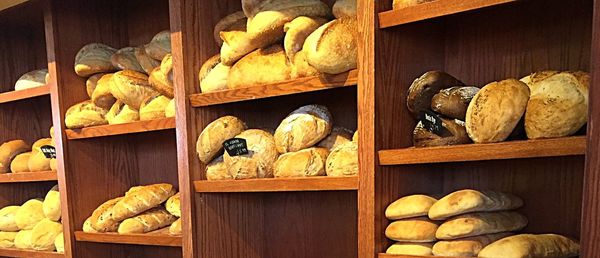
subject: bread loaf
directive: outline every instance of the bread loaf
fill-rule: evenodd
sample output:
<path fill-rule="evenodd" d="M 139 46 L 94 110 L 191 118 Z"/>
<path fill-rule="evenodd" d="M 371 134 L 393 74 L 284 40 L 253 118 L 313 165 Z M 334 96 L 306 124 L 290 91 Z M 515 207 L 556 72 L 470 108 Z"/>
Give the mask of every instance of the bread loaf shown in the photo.
<path fill-rule="evenodd" d="M 171 54 L 167 54 L 163 59 L 160 66 L 154 69 L 151 73 L 149 77 L 149 82 L 156 91 L 170 98 L 174 98 L 173 73 L 173 67 L 172 58 Z"/>
<path fill-rule="evenodd" d="M 157 206 L 164 202 L 170 197 L 174 195 L 176 191 L 171 184 L 164 183 L 158 184 L 144 186 L 142 189 L 135 191 L 118 201 L 113 207 L 111 216 L 114 221 L 122 221 L 125 219 L 132 217 Z"/>
<path fill-rule="evenodd" d="M 224 162 L 223 157 L 224 156 L 218 156 L 220 157 L 216 158 L 208 164 L 206 166 L 206 172 L 205 170 L 207 180 L 222 180 L 233 179 L 233 178 L 227 169 L 227 167 Z"/>
<path fill-rule="evenodd" d="M 356 17 L 345 17 L 328 22 L 320 27 L 308 36 L 305 41 L 302 49 L 306 52 L 306 56 L 308 63 L 322 73 L 336 74 L 348 71 L 357 68 L 357 37 L 358 37 Z"/>
<path fill-rule="evenodd" d="M 248 87 L 284 81 L 292 79 L 292 65 L 287 61 L 284 49 L 278 44 L 259 49 L 243 57 L 231 67 L 227 80 L 227 84 L 229 89 L 243 88 Z"/>
<path fill-rule="evenodd" d="M 359 134 L 358 130 L 354 132 L 352 139 L 352 141 L 357 142 L 358 142 L 358 134 Z"/>
<path fill-rule="evenodd" d="M 202 93 L 214 92 L 228 89 L 228 79 L 231 67 L 220 63 L 220 55 L 215 55 L 205 62 L 202 66 L 199 73 L 200 87 Z"/>
<path fill-rule="evenodd" d="M 56 185 L 47 193 L 43 202 L 43 212 L 45 217 L 53 221 L 59 221 L 61 217 L 61 208 L 60 195 L 58 187 L 58 185 Z"/>
<path fill-rule="evenodd" d="M 217 119 L 206 126 L 200 134 L 197 141 L 196 148 L 200 161 L 206 164 L 208 163 L 223 150 L 222 144 L 227 140 L 232 138 L 241 133 L 247 128 L 244 122 L 238 118 L 233 116 L 225 116 Z"/>
<path fill-rule="evenodd" d="M 526 217 L 516 212 L 507 211 L 503 212 L 495 212 L 473 213 L 460 215 L 452 218 L 440 225 L 436 233 L 436 238 L 440 239 L 449 240 L 474 236 L 497 233 L 515 231 L 521 230 L 526 226 L 528 222 Z"/>
<path fill-rule="evenodd" d="M 13 141 L 8 141 L 0 145 L 0 173 L 5 173 L 9 172 L 10 168 L 11 161 L 19 154 L 28 151 L 29 145 L 22 140 L 11 140 Z"/>
<path fill-rule="evenodd" d="M 458 257 L 477 257 L 478 253 L 486 246 L 498 240 L 511 235 L 511 233 L 497 233 L 495 234 L 484 235 L 478 236 L 465 238 L 453 240 L 441 241 L 437 242 L 433 247 L 432 251 L 435 256 Z"/>
<path fill-rule="evenodd" d="M 295 152 L 310 147 L 314 145 L 329 135 L 332 129 L 332 117 L 329 111 L 325 106 L 317 105 L 307 105 L 297 109 L 288 115 L 280 124 L 277 128 L 274 135 L 278 153 Z"/>
<path fill-rule="evenodd" d="M 31 240 L 32 230 L 21 230 L 15 235 L 14 242 L 14 246 L 19 249 L 31 249 L 32 245 Z"/>
<path fill-rule="evenodd" d="M 223 44 L 223 40 L 221 39 L 220 35 L 222 31 L 233 31 L 244 32 L 246 31 L 247 19 L 243 11 L 239 11 L 228 15 L 221 19 L 215 26 L 213 31 L 213 35 L 216 43 L 220 46 Z"/>
<path fill-rule="evenodd" d="M 247 143 L 248 154 L 237 156 L 231 156 L 226 152 L 224 153 L 223 158 L 229 173 L 235 179 L 262 178 L 268 178 L 273 177 L 273 170 L 274 164 L 278 157 L 277 150 L 275 146 L 275 141 L 270 133 L 263 130 L 253 129 L 245 131 L 235 137 L 238 138 L 245 139 Z"/>
<path fill-rule="evenodd" d="M 82 77 L 88 77 L 94 74 L 101 73 L 111 72 L 116 70 L 111 61 L 111 57 L 117 50 L 113 48 L 103 44 L 97 43 L 93 43 L 84 46 L 77 54 L 75 58 L 75 70 L 76 74 Z"/>
<path fill-rule="evenodd" d="M 32 154 L 37 152 L 41 152 L 41 147 L 47 145 L 53 145 L 53 143 L 52 138 L 41 138 L 34 142 L 31 148 L 32 150 Z"/>
<path fill-rule="evenodd" d="M 166 210 L 174 216 L 179 217 L 181 217 L 180 195 L 180 192 L 178 192 L 178 193 L 169 198 L 165 204 L 165 206 Z"/>
<path fill-rule="evenodd" d="M 111 86 L 111 92 L 114 97 L 133 108 L 139 110 L 141 104 L 144 99 L 151 96 L 158 95 L 158 92 L 154 90 L 152 86 L 149 84 L 147 75 L 137 72 L 129 70 L 116 72 L 113 76 Z"/>
<path fill-rule="evenodd" d="M 89 233 L 99 233 L 98 231 L 94 229 L 91 225 L 91 217 L 88 217 L 84 222 L 82 229 L 84 232 Z M 115 229 L 112 231 L 116 231 L 116 227 Z"/>
<path fill-rule="evenodd" d="M 43 204 L 41 200 L 35 199 L 31 199 L 26 202 L 16 211 L 15 216 L 15 222 L 17 226 L 20 230 L 28 230 L 32 229 L 36 224 L 44 218 L 43 208 Z"/>
<path fill-rule="evenodd" d="M 147 98 L 142 102 L 139 113 L 140 119 L 141 121 L 156 119 L 165 118 L 165 112 L 166 108 L 170 101 L 170 99 L 166 97 L 161 95 L 153 96 Z"/>
<path fill-rule="evenodd" d="M 333 6 L 332 9 L 333 14 L 336 18 L 351 17 L 356 17 L 357 13 L 357 5 L 356 0 L 337 0 Z"/>
<path fill-rule="evenodd" d="M 177 220 L 172 223 L 169 229 L 169 234 L 176 235 L 180 235 L 182 232 L 182 220 L 183 219 L 179 218 Z"/>
<path fill-rule="evenodd" d="M 164 56 L 171 53 L 171 40 L 170 35 L 171 37 L 170 31 L 166 30 L 160 32 L 153 37 L 150 43 L 145 45 L 145 52 L 151 57 L 156 60 L 163 60 Z"/>
<path fill-rule="evenodd" d="M 18 232 L 0 232 L 0 248 L 13 248 L 14 246 L 14 241 Z"/>
<path fill-rule="evenodd" d="M 435 1 L 433 0 L 393 0 L 393 9 L 395 10 L 404 8 L 428 2 Z"/>
<path fill-rule="evenodd" d="M 385 213 L 387 219 L 394 220 L 417 217 L 423 216 L 427 216 L 430 208 L 437 200 L 434 198 L 426 195 L 418 194 L 403 197 L 393 202 L 386 208 Z"/>
<path fill-rule="evenodd" d="M 171 117 L 175 117 L 176 115 L 175 99 L 171 99 L 165 108 L 165 117 L 169 118 Z"/>
<path fill-rule="evenodd" d="M 90 232 L 98 232 L 102 233 L 107 232 L 113 232 L 118 229 L 119 221 L 112 218 L 113 207 L 123 198 L 119 197 L 104 202 L 94 210 L 92 214 L 85 222 L 83 228 L 85 232 L 87 227 Z M 86 225 L 89 221 L 89 227 Z"/>
<path fill-rule="evenodd" d="M 542 258 L 573 257 L 577 257 L 579 254 L 580 247 L 578 243 L 570 239 L 560 235 L 550 234 L 533 235 L 531 234 L 522 234 L 504 238 L 493 243 L 487 246 L 480 251 L 478 257 L 483 258 L 525 258 L 529 257 Z"/>
<path fill-rule="evenodd" d="M 302 50 L 305 41 L 308 36 L 327 21 L 326 19 L 309 17 L 304 16 L 300 16 L 285 24 L 283 29 L 286 33 L 284 39 L 284 45 L 285 53 L 289 61 L 293 61 L 296 53 Z"/>
<path fill-rule="evenodd" d="M 108 111 L 95 105 L 91 100 L 87 100 L 72 106 L 67 110 L 65 117 L 65 124 L 67 128 L 72 129 L 80 128 L 98 125 L 103 125 L 108 123 L 105 116 Z"/>
<path fill-rule="evenodd" d="M 91 99 L 93 103 L 97 106 L 107 110 L 114 104 L 116 100 L 114 96 L 112 95 L 111 90 L 111 86 L 112 82 L 113 74 L 109 73 L 104 75 L 97 81 L 96 86 L 92 94 Z"/>
<path fill-rule="evenodd" d="M 137 61 L 142 68 L 144 73 L 150 75 L 150 74 L 156 67 L 160 66 L 160 61 L 154 59 L 148 55 L 145 51 L 145 47 L 143 46 L 135 48 L 134 54 Z"/>
<path fill-rule="evenodd" d="M 308 63 L 306 52 L 308 51 L 301 50 L 295 54 L 294 59 L 289 61 L 293 62 L 292 63 L 292 73 L 291 77 L 294 78 L 300 78 L 312 76 L 317 76 L 321 74 L 319 71 Z"/>
<path fill-rule="evenodd" d="M 387 248 L 386 252 L 387 254 L 400 255 L 426 256 L 432 256 L 432 249 L 433 243 L 419 243 L 401 242 L 397 242 Z"/>
<path fill-rule="evenodd" d="M 436 112 L 443 115 L 451 118 L 458 119 L 464 121 L 467 109 L 470 102 L 480 89 L 476 87 L 467 86 L 463 87 L 453 87 L 441 90 L 441 91 L 433 96 L 431 103 L 431 109 Z"/>
<path fill-rule="evenodd" d="M 140 120 L 140 115 L 138 110 L 134 109 L 120 101 L 117 100 L 110 109 L 106 115 L 106 119 L 109 124 L 119 124 L 128 123 Z"/>
<path fill-rule="evenodd" d="M 173 223 L 177 218 L 169 213 L 165 209 L 161 207 L 162 208 L 154 208 L 134 217 L 126 219 L 119 225 L 118 232 L 120 234 L 142 233 L 146 233 L 157 229 L 165 227 Z"/>
<path fill-rule="evenodd" d="M 45 80 L 48 73 L 48 69 L 42 69 L 38 70 L 35 70 L 24 74 L 19 78 L 15 84 L 15 90 L 22 90 L 37 87 L 42 86 L 46 84 L 46 80 Z"/>
<path fill-rule="evenodd" d="M 34 250 L 43 251 L 53 251 L 56 249 L 55 244 L 56 237 L 63 232 L 62 224 L 48 219 L 43 219 L 36 225 L 31 232 L 31 245 Z"/>
<path fill-rule="evenodd" d="M 305 149 L 295 152 L 289 152 L 282 155 L 278 158 L 274 165 L 274 177 L 299 177 L 322 176 L 326 175 L 325 168 L 327 157 L 329 153 L 328 149 L 312 147 L 312 148 Z"/>
<path fill-rule="evenodd" d="M 100 74 L 95 74 L 88 78 L 86 82 L 86 91 L 89 98 L 91 99 L 94 91 L 97 85 L 98 80 L 103 76 L 107 74 L 105 73 L 98 73 Z"/>
<path fill-rule="evenodd" d="M 319 147 L 322 147 L 331 150 L 341 144 L 347 143 L 347 142 L 351 141 L 352 137 L 352 131 L 349 130 L 345 128 L 339 127 L 333 127 L 333 128 L 330 134 L 324 139 L 320 142 L 318 144 Z"/>
<path fill-rule="evenodd" d="M 26 153 L 22 153 L 15 156 L 10 165 L 10 170 L 12 173 L 16 173 L 29 172 L 29 168 L 28 164 L 30 156 L 31 156 L 31 152 L 24 152 Z"/>
<path fill-rule="evenodd" d="M 467 133 L 463 122 L 456 119 L 449 119 L 441 118 L 442 122 L 442 132 L 437 134 L 425 128 L 425 127 L 421 121 L 418 123 L 413 132 L 413 143 L 415 147 L 427 147 L 442 146 L 464 144 L 470 143 L 472 142 Z"/>
<path fill-rule="evenodd" d="M 28 168 L 29 172 L 51 171 L 50 163 L 51 159 L 46 157 L 43 152 L 39 151 L 36 152 L 32 152 L 29 159 L 28 160 Z"/>
<path fill-rule="evenodd" d="M 145 72 L 135 56 L 135 52 L 139 49 L 136 47 L 125 47 L 115 52 L 111 57 L 111 62 L 113 66 L 121 70 L 132 70 L 143 73 Z"/>
<path fill-rule="evenodd" d="M 421 217 L 395 221 L 388 225 L 385 231 L 386 237 L 392 240 L 406 242 L 433 242 L 437 239 L 435 237 L 438 226 L 435 222 L 431 221 L 425 217 Z"/>
<path fill-rule="evenodd" d="M 484 212 L 508 210 L 517 209 L 523 205 L 523 199 L 511 194 L 493 191 L 480 191 L 468 189 L 456 191 L 444 197 L 432 205 L 429 211 L 429 218 L 435 220 L 443 220 L 449 217 L 472 212 Z"/>
<path fill-rule="evenodd" d="M 466 117 L 466 129 L 469 136 L 475 143 L 487 143 L 505 141 L 515 128 L 525 112 L 530 93 L 529 89 L 526 84 L 514 79 L 508 79 L 498 82 L 493 82 L 486 85 L 477 93 L 468 106 Z"/>
<path fill-rule="evenodd" d="M 327 159 L 326 164 L 326 172 L 328 176 L 347 176 L 358 175 L 359 168 L 358 167 L 358 144 L 355 142 L 348 142 L 335 147 L 331 152 Z"/>
<path fill-rule="evenodd" d="M 418 119 L 425 110 L 430 110 L 433 97 L 441 90 L 453 87 L 454 86 L 463 86 L 463 83 L 451 75 L 440 71 L 429 71 L 413 81 L 413 82 L 409 88 L 407 98 L 407 106 L 413 117 Z"/>
<path fill-rule="evenodd" d="M 16 218 L 16 214 L 20 208 L 20 206 L 7 206 L 0 209 L 0 231 L 7 232 L 11 232 L 20 230 L 16 223 L 15 216 Z"/>
<path fill-rule="evenodd" d="M 54 241 L 55 248 L 57 252 L 62 253 L 64 253 L 64 237 L 63 233 L 61 233 L 57 235 Z"/>

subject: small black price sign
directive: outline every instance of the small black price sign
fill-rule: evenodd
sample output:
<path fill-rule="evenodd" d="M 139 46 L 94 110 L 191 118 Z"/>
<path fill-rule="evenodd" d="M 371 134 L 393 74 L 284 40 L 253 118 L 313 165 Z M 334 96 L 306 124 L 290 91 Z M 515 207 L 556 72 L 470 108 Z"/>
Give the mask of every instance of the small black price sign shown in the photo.
<path fill-rule="evenodd" d="M 426 129 L 431 132 L 439 135 L 443 133 L 443 129 L 442 120 L 439 115 L 431 111 L 424 111 L 421 115 L 420 121 L 421 121 L 425 129 Z"/>
<path fill-rule="evenodd" d="M 223 145 L 225 149 L 230 156 L 236 156 L 245 155 L 249 153 L 246 140 L 241 138 L 232 138 L 228 140 L 226 140 L 223 144 Z"/>
<path fill-rule="evenodd" d="M 40 147 L 40 148 L 42 152 L 45 156 L 46 158 L 55 159 L 56 157 L 56 151 L 54 146 L 46 145 L 44 145 Z"/>

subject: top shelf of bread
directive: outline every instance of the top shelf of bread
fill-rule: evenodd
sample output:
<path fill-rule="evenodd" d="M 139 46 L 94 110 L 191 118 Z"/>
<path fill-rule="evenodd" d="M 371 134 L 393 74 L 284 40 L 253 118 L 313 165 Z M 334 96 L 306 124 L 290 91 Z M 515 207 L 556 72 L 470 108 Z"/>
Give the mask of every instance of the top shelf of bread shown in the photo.
<path fill-rule="evenodd" d="M 429 19 L 454 14 L 470 11 L 493 6 L 520 1 L 521 0 L 437 0 L 416 5 L 404 7 L 401 0 L 395 0 L 394 2 L 397 7 L 392 10 L 379 13 L 379 28 L 386 28 L 406 24 Z"/>

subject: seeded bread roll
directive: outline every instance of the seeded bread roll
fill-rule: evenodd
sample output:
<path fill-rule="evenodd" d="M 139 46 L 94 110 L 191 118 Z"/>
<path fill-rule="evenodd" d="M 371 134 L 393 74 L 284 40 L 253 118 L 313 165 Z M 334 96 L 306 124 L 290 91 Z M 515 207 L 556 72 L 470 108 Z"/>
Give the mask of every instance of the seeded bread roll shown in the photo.
<path fill-rule="evenodd" d="M 508 210 L 517 209 L 523 205 L 523 199 L 511 194 L 493 191 L 481 191 L 466 189 L 454 192 L 444 197 L 437 202 L 433 204 L 429 211 L 429 218 L 436 220 L 443 220 L 453 216 L 473 212 L 484 212 Z"/>
<path fill-rule="evenodd" d="M 156 119 L 165 118 L 165 112 L 166 108 L 170 101 L 170 99 L 166 97 L 161 95 L 153 96 L 147 98 L 142 102 L 139 113 L 140 119 L 141 121 Z"/>
<path fill-rule="evenodd" d="M 295 152 L 310 147 L 314 145 L 329 135 L 332 129 L 332 117 L 329 111 L 325 106 L 317 105 L 307 105 L 297 109 L 288 115 L 279 125 L 274 135 L 278 153 Z"/>
<path fill-rule="evenodd" d="M 343 144 L 347 142 L 352 141 L 352 133 L 353 132 L 348 129 L 341 127 L 333 127 L 333 128 L 330 134 L 324 139 L 320 142 L 319 142 L 317 146 L 325 148 L 329 150 L 331 150 L 341 144 Z"/>
<path fill-rule="evenodd" d="M 325 169 L 326 161 L 329 151 L 324 148 L 318 148 L 314 147 L 312 148 L 305 149 L 295 152 L 289 152 L 282 155 L 278 158 L 274 165 L 274 177 L 299 177 L 322 176 L 326 175 Z"/>
<path fill-rule="evenodd" d="M 446 89 L 441 90 L 441 91 L 433 96 L 431 103 L 431 109 L 434 111 L 447 117 L 462 120 L 464 121 L 467 109 L 470 102 L 480 89 L 476 87 L 467 86 L 463 87 L 453 87 Z"/>
<path fill-rule="evenodd" d="M 337 74 L 357 68 L 357 37 L 358 37 L 356 17 L 344 17 L 346 18 L 336 19 L 323 25 L 308 36 L 303 46 L 303 50 L 306 51 L 306 56 L 308 63 L 322 73 Z"/>
<path fill-rule="evenodd" d="M 29 145 L 22 140 L 14 140 L 3 143 L 0 147 L 0 173 L 6 173 L 10 171 L 10 165 L 12 161 L 18 154 L 23 153 L 29 150 Z"/>
<path fill-rule="evenodd" d="M 432 251 L 435 256 L 458 257 L 477 257 L 478 253 L 486 246 L 498 240 L 509 236 L 513 234 L 509 233 L 497 233 L 495 234 L 491 234 L 472 237 L 458 239 L 454 240 L 438 241 L 433 247 Z"/>
<path fill-rule="evenodd" d="M 463 83 L 449 74 L 439 71 L 429 71 L 413 81 L 408 91 L 407 100 L 407 106 L 414 118 L 419 118 L 423 112 L 430 109 L 433 97 L 441 90 L 455 86 L 463 86 Z"/>
<path fill-rule="evenodd" d="M 163 59 L 160 66 L 154 69 L 151 73 L 149 77 L 149 82 L 152 87 L 158 92 L 170 98 L 174 98 L 173 74 L 173 70 L 172 55 L 167 53 Z"/>
<path fill-rule="evenodd" d="M 112 208 L 111 218 L 115 221 L 122 221 L 158 206 L 176 193 L 176 191 L 171 184 L 161 183 L 134 188 L 138 189 L 129 193 L 115 204 Z"/>
<path fill-rule="evenodd" d="M 139 111 L 134 109 L 120 101 L 117 100 L 110 109 L 106 115 L 106 118 L 109 124 L 120 124 L 134 122 L 140 120 L 140 116 Z"/>
<path fill-rule="evenodd" d="M 158 207 L 144 212 L 131 218 L 126 219 L 119 225 L 118 232 L 120 234 L 145 233 L 171 225 L 177 218 L 171 214 L 161 207 Z"/>
<path fill-rule="evenodd" d="M 358 144 L 355 142 L 348 142 L 343 144 L 339 145 L 332 150 L 329 155 L 326 162 L 326 174 L 329 176 L 347 176 L 358 175 Z"/>
<path fill-rule="evenodd" d="M 98 231 L 94 229 L 91 225 L 91 217 L 88 217 L 84 222 L 83 227 L 82 225 L 82 230 L 87 233 L 99 233 Z M 112 231 L 116 231 L 116 229 Z"/>
<path fill-rule="evenodd" d="M 268 178 L 273 177 L 273 170 L 274 164 L 279 155 L 275 146 L 275 141 L 270 133 L 263 130 L 255 129 L 249 129 L 236 136 L 236 138 L 246 139 L 247 144 L 248 154 L 237 156 L 231 156 L 226 152 L 224 153 L 223 158 L 229 172 L 234 179 L 263 178 Z"/>
<path fill-rule="evenodd" d="M 20 230 L 19 229 L 18 225 L 16 223 L 16 219 L 15 221 L 16 214 L 20 208 L 20 206 L 7 206 L 0 209 L 0 231 L 8 232 L 12 232 Z"/>
<path fill-rule="evenodd" d="M 165 206 L 166 210 L 174 216 L 179 217 L 181 217 L 180 195 L 180 192 L 178 192 L 178 193 L 170 197 L 165 204 Z"/>
<path fill-rule="evenodd" d="M 144 99 L 151 96 L 158 95 L 158 92 L 149 84 L 147 75 L 137 72 L 129 70 L 116 72 L 113 76 L 110 91 L 115 98 L 135 109 L 139 110 L 141 104 Z"/>
<path fill-rule="evenodd" d="M 112 72 L 116 70 L 111 61 L 111 57 L 117 50 L 109 46 L 103 44 L 97 43 L 93 43 L 85 46 L 78 52 L 75 58 L 75 70 L 76 74 L 82 77 L 88 77 L 94 74 Z"/>
<path fill-rule="evenodd" d="M 135 52 L 139 49 L 136 47 L 125 47 L 115 52 L 111 57 L 111 62 L 113 66 L 121 70 L 132 70 L 143 73 L 145 72 L 135 56 Z"/>
<path fill-rule="evenodd" d="M 32 231 L 33 230 L 21 230 L 15 235 L 14 242 L 14 246 L 19 249 L 32 249 L 31 237 Z"/>
<path fill-rule="evenodd" d="M 516 231 L 523 229 L 527 225 L 528 221 L 526 217 L 516 212 L 508 211 L 503 212 L 490 212 L 463 214 L 452 218 L 440 225 L 436 233 L 436 239 L 450 240 L 462 238 L 489 234 Z"/>
<path fill-rule="evenodd" d="M 421 121 L 418 123 L 413 132 L 413 143 L 415 147 L 427 147 L 442 146 L 464 144 L 470 143 L 472 142 L 467 133 L 463 122 L 459 120 L 453 119 L 449 119 L 441 118 L 442 122 L 442 132 L 438 134 L 435 133 L 426 129 Z"/>
<path fill-rule="evenodd" d="M 223 159 L 223 156 L 218 156 L 220 157 L 216 158 L 212 161 L 206 166 L 206 172 L 205 170 L 207 180 L 220 180 L 233 179 L 232 175 L 228 171 Z"/>
<path fill-rule="evenodd" d="M 164 56 L 171 53 L 171 40 L 170 35 L 171 37 L 170 31 L 166 30 L 160 32 L 153 37 L 150 43 L 145 45 L 145 52 L 151 57 L 156 60 L 163 60 Z"/>
<path fill-rule="evenodd" d="M 542 234 L 538 235 L 526 234 L 522 234 L 504 238 L 493 243 L 487 246 L 480 251 L 478 257 L 483 258 L 519 258 L 532 257 L 539 258 L 576 257 L 579 255 L 580 245 L 575 241 L 563 236 L 554 234 Z"/>
<path fill-rule="evenodd" d="M 393 9 L 395 10 L 404 8 L 428 2 L 435 1 L 433 0 L 393 0 Z"/>
<path fill-rule="evenodd" d="M 112 209 L 118 201 L 119 202 L 123 197 L 118 197 L 104 202 L 94 210 L 92 214 L 84 223 L 83 229 L 87 232 L 98 232 L 102 233 L 107 232 L 113 232 L 117 231 L 119 221 L 112 219 Z"/>
<path fill-rule="evenodd" d="M 14 241 L 18 232 L 0 232 L 0 248 L 14 248 Z"/>
<path fill-rule="evenodd" d="M 419 218 L 414 218 L 402 220 L 395 221 L 389 224 L 385 231 L 386 237 L 392 240 L 404 242 L 413 242 L 417 243 L 434 242 L 436 239 L 435 235 L 439 225 L 425 217 L 421 217 Z"/>
<path fill-rule="evenodd" d="M 107 110 L 97 106 L 90 100 L 87 100 L 74 105 L 69 108 L 66 113 L 65 118 L 65 123 L 66 127 L 70 129 L 74 129 L 92 126 L 99 125 L 104 125 L 108 123 L 105 117 Z"/>
<path fill-rule="evenodd" d="M 165 117 L 169 118 L 171 117 L 175 117 L 176 115 L 175 99 L 171 99 L 165 108 Z"/>
<path fill-rule="evenodd" d="M 28 164 L 30 156 L 31 156 L 31 152 L 24 152 L 26 153 L 22 153 L 15 156 L 10 165 L 10 170 L 12 173 L 16 173 L 29 172 L 29 168 Z"/>
<path fill-rule="evenodd" d="M 46 84 L 46 77 L 48 74 L 48 70 L 46 69 L 39 69 L 41 70 L 36 70 L 28 72 L 24 74 L 19 78 L 15 84 L 15 90 L 20 90 L 32 88 L 42 86 Z"/>
<path fill-rule="evenodd" d="M 86 91 L 90 99 L 92 98 L 93 94 L 94 91 L 97 86 L 98 80 L 102 78 L 107 73 L 98 73 L 100 74 L 95 74 L 88 78 L 88 79 L 86 82 Z"/>
<path fill-rule="evenodd" d="M 206 164 L 210 162 L 217 155 L 222 152 L 223 148 L 222 144 L 227 140 L 232 138 L 246 130 L 246 126 L 244 122 L 238 118 L 233 116 L 226 116 L 219 118 L 207 125 L 200 134 L 197 141 L 196 148 L 200 161 Z"/>
<path fill-rule="evenodd" d="M 43 201 L 36 199 L 31 199 L 24 203 L 17 211 L 15 215 L 15 222 L 17 226 L 18 226 L 20 230 L 29 230 L 33 229 L 36 224 L 44 218 L 43 207 Z"/>
<path fill-rule="evenodd" d="M 206 61 L 202 66 L 199 73 L 200 86 L 201 92 L 205 93 L 219 91 L 228 89 L 228 79 L 231 67 L 220 63 L 220 55 L 215 55 Z"/>
<path fill-rule="evenodd" d="M 55 242 L 57 236 L 63 232 L 63 226 L 59 223 L 46 218 L 35 225 L 31 232 L 31 243 L 32 249 L 40 251 L 53 251 L 56 249 Z"/>
<path fill-rule="evenodd" d="M 432 249 L 433 243 L 420 243 L 400 242 L 396 242 L 387 249 L 386 252 L 387 254 L 402 255 L 425 256 L 432 256 Z"/>
<path fill-rule="evenodd" d="M 182 232 L 182 220 L 183 219 L 179 218 L 177 220 L 173 222 L 169 228 L 169 234 L 174 235 L 180 235 Z"/>
<path fill-rule="evenodd" d="M 425 195 L 417 194 L 403 197 L 393 202 L 386 208 L 385 213 L 386 218 L 390 220 L 394 220 L 410 218 L 423 216 L 427 216 L 430 208 L 437 200 L 435 198 Z"/>
<path fill-rule="evenodd" d="M 58 185 L 55 185 L 46 195 L 43 202 L 43 212 L 45 217 L 53 221 L 59 221 L 61 217 L 61 208 L 60 195 L 58 187 Z"/>

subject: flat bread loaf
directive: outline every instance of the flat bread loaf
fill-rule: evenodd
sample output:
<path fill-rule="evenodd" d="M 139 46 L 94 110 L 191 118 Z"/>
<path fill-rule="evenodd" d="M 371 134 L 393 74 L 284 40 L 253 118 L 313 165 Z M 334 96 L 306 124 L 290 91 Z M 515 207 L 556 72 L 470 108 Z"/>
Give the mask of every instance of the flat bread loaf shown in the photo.
<path fill-rule="evenodd" d="M 452 240 L 439 241 L 433 245 L 432 251 L 435 256 L 458 257 L 477 257 L 478 253 L 486 246 L 498 240 L 513 234 L 509 233 L 497 233 L 495 234 L 491 234 Z"/>
<path fill-rule="evenodd" d="M 492 191 L 480 191 L 468 189 L 460 190 L 447 195 L 430 207 L 429 214 L 429 218 L 433 220 L 443 220 L 449 217 L 472 212 L 484 212 L 510 210 L 520 208 L 523 204 L 523 200 L 517 196 L 507 193 Z"/>
<path fill-rule="evenodd" d="M 393 202 L 386 208 L 385 213 L 386 218 L 393 220 L 403 219 L 416 217 L 427 216 L 430 208 L 437 200 L 435 198 L 425 195 L 420 194 L 416 194 L 403 197 Z"/>
<path fill-rule="evenodd" d="M 527 225 L 528 221 L 526 217 L 516 212 L 508 211 L 503 212 L 495 212 L 473 213 L 461 215 L 452 218 L 440 225 L 436 233 L 436 238 L 438 239 L 449 240 L 468 237 L 504 232 L 517 231 L 522 229 Z"/>
<path fill-rule="evenodd" d="M 333 120 L 331 114 L 327 108 L 327 107 L 320 105 L 307 105 L 297 109 L 288 115 L 280 124 L 275 131 L 275 141 L 278 153 L 295 152 L 313 146 L 326 137 L 331 133 Z"/>
<path fill-rule="evenodd" d="M 487 246 L 480 251 L 478 257 L 483 258 L 526 258 L 530 257 L 541 258 L 558 258 L 577 257 L 579 254 L 580 247 L 578 243 L 564 236 L 553 234 L 544 234 L 538 235 L 526 234 L 522 234 L 504 238 L 493 243 Z"/>
<path fill-rule="evenodd" d="M 395 221 L 389 224 L 386 229 L 385 232 L 386 237 L 392 240 L 404 242 L 415 242 L 419 243 L 434 242 L 436 239 L 435 235 L 438 228 L 437 222 L 432 221 L 425 217 L 421 217 L 419 218 L 414 218 Z"/>
<path fill-rule="evenodd" d="M 417 243 L 401 242 L 397 242 L 390 246 L 386 251 L 387 254 L 402 255 L 425 256 L 432 256 L 432 249 L 433 243 Z"/>

